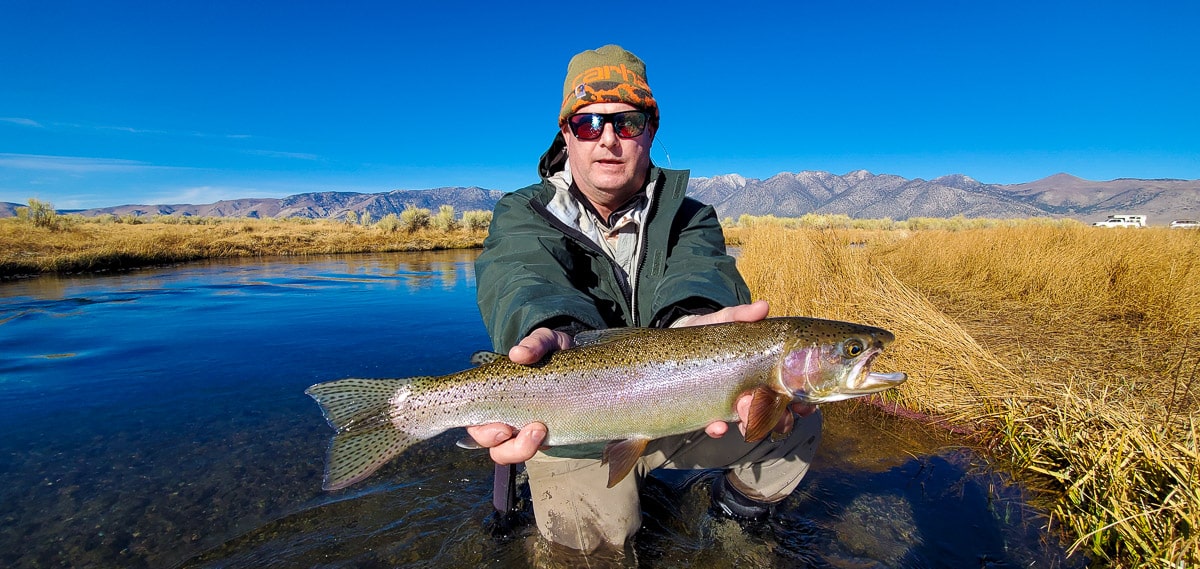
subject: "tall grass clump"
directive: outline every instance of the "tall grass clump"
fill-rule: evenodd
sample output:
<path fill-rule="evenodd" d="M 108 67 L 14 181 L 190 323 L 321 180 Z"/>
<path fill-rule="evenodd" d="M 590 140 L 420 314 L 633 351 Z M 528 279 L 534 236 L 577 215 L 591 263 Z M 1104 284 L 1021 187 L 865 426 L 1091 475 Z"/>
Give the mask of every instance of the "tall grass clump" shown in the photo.
<path fill-rule="evenodd" d="M 1069 531 L 1075 548 L 1111 566 L 1190 566 L 1200 563 L 1200 469 L 1196 427 L 1200 420 L 1200 268 L 1200 233 L 1157 229 L 1114 231 L 1067 223 L 1040 223 L 873 232 L 756 227 L 744 234 L 740 266 L 756 296 L 772 301 L 772 314 L 798 314 L 862 321 L 891 329 L 898 338 L 876 365 L 881 369 L 908 371 L 911 380 L 886 396 L 908 409 L 943 423 L 1011 466 L 1029 486 L 1039 490 L 1054 527 Z"/>

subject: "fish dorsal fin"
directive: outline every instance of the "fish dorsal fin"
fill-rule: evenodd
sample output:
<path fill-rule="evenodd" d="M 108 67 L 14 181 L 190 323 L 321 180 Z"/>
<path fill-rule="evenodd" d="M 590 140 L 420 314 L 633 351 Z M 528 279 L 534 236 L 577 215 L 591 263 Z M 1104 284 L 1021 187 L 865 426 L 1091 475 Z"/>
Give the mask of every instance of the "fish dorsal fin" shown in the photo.
<path fill-rule="evenodd" d="M 608 444 L 604 450 L 602 464 L 609 464 L 609 477 L 607 487 L 612 488 L 630 473 L 644 452 L 650 439 L 644 438 L 636 438 L 619 441 L 614 441 Z"/>
<path fill-rule="evenodd" d="M 481 350 L 472 354 L 470 361 L 474 366 L 480 366 L 507 359 L 506 355 L 495 352 Z"/>
<path fill-rule="evenodd" d="M 611 342 L 637 335 L 645 329 L 633 327 L 621 327 L 599 330 L 592 330 L 581 332 L 574 336 L 574 344 L 576 347 L 596 345 Z"/>
<path fill-rule="evenodd" d="M 752 391 L 753 396 L 747 418 L 745 441 L 750 442 L 757 442 L 762 440 L 772 433 L 791 401 L 791 397 L 773 390 L 765 386 L 759 386 Z"/>

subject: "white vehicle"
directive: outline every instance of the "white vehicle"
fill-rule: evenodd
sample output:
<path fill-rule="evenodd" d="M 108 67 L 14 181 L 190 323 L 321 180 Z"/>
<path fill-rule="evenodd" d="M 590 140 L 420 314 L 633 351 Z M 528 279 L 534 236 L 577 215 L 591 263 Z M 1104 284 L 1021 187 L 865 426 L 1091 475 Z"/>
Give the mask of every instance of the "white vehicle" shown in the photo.
<path fill-rule="evenodd" d="M 1191 228 L 1193 229 L 1200 228 L 1200 221 L 1192 220 L 1175 220 L 1169 223 L 1169 228 Z"/>
<path fill-rule="evenodd" d="M 1116 215 L 1109 215 L 1104 221 L 1094 222 L 1092 225 L 1096 227 L 1146 227 L 1146 215 L 1118 214 Z"/>

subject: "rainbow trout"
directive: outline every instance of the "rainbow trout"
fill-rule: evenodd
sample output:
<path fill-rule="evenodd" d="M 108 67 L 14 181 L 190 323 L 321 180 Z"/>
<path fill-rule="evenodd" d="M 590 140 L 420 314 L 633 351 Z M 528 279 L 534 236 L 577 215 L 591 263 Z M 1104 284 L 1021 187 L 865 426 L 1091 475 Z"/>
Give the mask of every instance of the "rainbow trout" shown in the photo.
<path fill-rule="evenodd" d="M 515 364 L 499 353 L 479 352 L 473 359 L 481 366 L 445 376 L 398 379 L 346 379 L 313 385 L 305 391 L 319 403 L 335 433 L 330 448 L 323 487 L 328 490 L 340 489 L 361 480 L 412 445 L 456 427 L 498 422 L 521 428 L 532 422 L 543 422 L 549 430 L 544 444 L 551 446 L 610 441 L 602 459 L 610 466 L 609 487 L 627 476 L 651 439 L 699 430 L 715 420 L 737 421 L 734 405 L 741 393 L 754 394 L 746 425 L 746 440 L 753 443 L 770 435 L 791 402 L 826 403 L 882 391 L 906 381 L 904 373 L 871 373 L 871 362 L 894 337 L 887 330 L 859 324 L 789 316 L 750 323 L 729 323 L 671 329 L 623 328 L 585 332 L 575 337 L 575 347 L 553 353 L 533 366 Z"/>

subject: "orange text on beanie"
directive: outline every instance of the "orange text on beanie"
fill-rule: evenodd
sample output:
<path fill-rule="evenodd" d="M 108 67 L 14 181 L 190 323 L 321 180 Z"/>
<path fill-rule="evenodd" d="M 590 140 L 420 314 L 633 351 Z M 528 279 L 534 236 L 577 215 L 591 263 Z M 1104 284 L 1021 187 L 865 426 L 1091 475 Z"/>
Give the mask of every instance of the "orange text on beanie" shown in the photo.
<path fill-rule="evenodd" d="M 617 45 L 607 45 L 598 49 L 581 52 L 571 59 L 564 85 L 564 95 L 559 117 L 560 126 L 566 123 L 567 118 L 584 106 L 595 103 L 623 102 L 648 112 L 651 124 L 657 124 L 659 116 L 658 107 L 647 82 L 644 62 L 635 55 Z"/>

